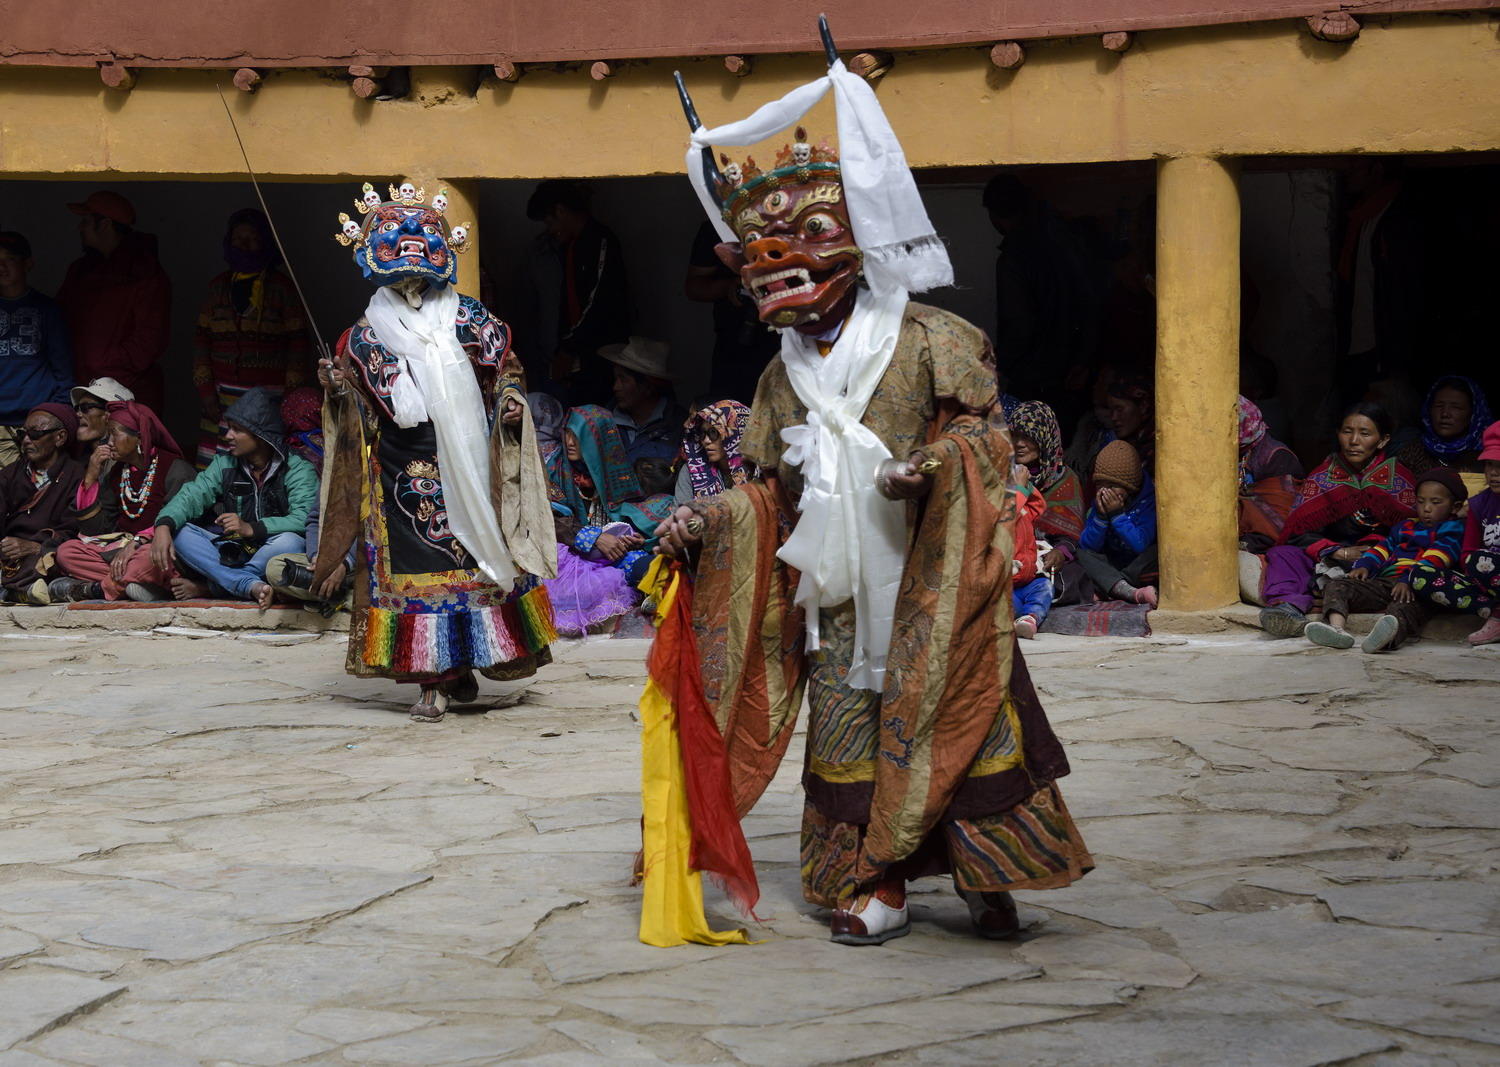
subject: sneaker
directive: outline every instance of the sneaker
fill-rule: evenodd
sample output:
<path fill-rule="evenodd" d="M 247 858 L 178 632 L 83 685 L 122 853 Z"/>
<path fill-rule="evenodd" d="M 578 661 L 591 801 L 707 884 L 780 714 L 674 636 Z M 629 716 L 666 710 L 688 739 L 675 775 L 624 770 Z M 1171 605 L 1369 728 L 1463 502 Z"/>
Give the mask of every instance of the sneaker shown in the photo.
<path fill-rule="evenodd" d="M 158 602 L 170 599 L 170 594 L 164 589 L 153 584 L 132 582 L 126 585 L 124 591 L 126 598 L 134 602 Z"/>
<path fill-rule="evenodd" d="M 1500 615 L 1492 615 L 1479 629 L 1467 636 L 1467 642 L 1473 646 L 1496 642 L 1500 642 Z"/>
<path fill-rule="evenodd" d="M 1014 625 L 1015 633 L 1018 638 L 1029 639 L 1035 639 L 1038 627 L 1037 621 L 1033 615 L 1027 614 L 1016 618 Z"/>
<path fill-rule="evenodd" d="M 1366 653 L 1376 653 L 1387 650 L 1395 639 L 1399 628 L 1399 621 L 1395 616 L 1387 614 L 1378 619 L 1367 636 L 1361 644 L 1362 651 Z"/>
<path fill-rule="evenodd" d="M 1309 622 L 1305 627 L 1304 634 L 1313 644 L 1332 649 L 1347 649 L 1352 647 L 1354 643 L 1354 638 L 1344 630 L 1333 626 L 1325 622 Z"/>
<path fill-rule="evenodd" d="M 48 593 L 52 602 L 76 602 L 103 599 L 102 583 L 67 577 L 54 579 L 48 583 Z"/>
<path fill-rule="evenodd" d="M 1307 617 L 1303 612 L 1289 604 L 1277 604 L 1262 609 L 1259 615 L 1259 624 L 1264 631 L 1278 638 L 1291 638 L 1301 636 L 1308 625 Z"/>

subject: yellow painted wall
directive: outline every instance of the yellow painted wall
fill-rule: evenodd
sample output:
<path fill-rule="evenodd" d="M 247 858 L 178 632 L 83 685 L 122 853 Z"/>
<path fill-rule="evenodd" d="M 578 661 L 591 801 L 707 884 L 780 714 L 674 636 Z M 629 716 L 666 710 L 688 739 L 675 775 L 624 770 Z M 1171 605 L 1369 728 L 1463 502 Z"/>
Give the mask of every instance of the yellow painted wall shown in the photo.
<path fill-rule="evenodd" d="M 902 54 L 878 90 L 912 162 L 919 166 L 1119 160 L 1151 157 L 1500 149 L 1500 16 L 1407 16 L 1374 22 L 1349 46 L 1317 42 L 1296 22 L 1144 33 L 1123 56 L 1105 52 L 1094 38 L 1036 43 L 1018 72 L 998 72 L 982 47 Z M 238 177 L 242 166 L 213 86 L 223 83 L 258 170 L 271 177 L 360 179 L 376 160 L 381 173 L 420 171 L 455 178 L 625 175 L 680 172 L 685 131 L 669 75 L 681 66 L 710 126 L 737 117 L 819 72 L 816 58 L 763 57 L 750 78 L 734 79 L 716 58 L 628 63 L 611 81 L 593 82 L 584 71 L 530 71 L 515 85 L 486 81 L 474 97 L 467 93 L 474 69 L 418 71 L 414 97 L 401 102 L 360 102 L 341 79 L 311 71 L 272 73 L 254 97 L 234 91 L 227 72 L 146 70 L 131 93 L 107 90 L 92 70 L 0 67 L 0 175 L 46 177 L 108 172 L 121 176 Z"/>

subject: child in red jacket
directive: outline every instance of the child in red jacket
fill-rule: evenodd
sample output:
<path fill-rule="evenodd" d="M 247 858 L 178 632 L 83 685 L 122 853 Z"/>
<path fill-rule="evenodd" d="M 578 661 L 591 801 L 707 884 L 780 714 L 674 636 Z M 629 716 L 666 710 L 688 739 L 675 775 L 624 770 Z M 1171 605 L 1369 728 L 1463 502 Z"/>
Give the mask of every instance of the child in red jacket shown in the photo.
<path fill-rule="evenodd" d="M 1021 638 L 1032 639 L 1049 612 L 1053 598 L 1051 576 L 1038 572 L 1039 544 L 1036 532 L 1036 521 L 1046 512 L 1046 502 L 1041 492 L 1031 484 L 1029 471 L 1024 465 L 1015 465 L 1013 477 L 1016 481 L 1017 516 L 1015 526 L 1013 570 L 1013 598 L 1016 635 Z M 1049 545 L 1040 552 L 1051 551 Z"/>

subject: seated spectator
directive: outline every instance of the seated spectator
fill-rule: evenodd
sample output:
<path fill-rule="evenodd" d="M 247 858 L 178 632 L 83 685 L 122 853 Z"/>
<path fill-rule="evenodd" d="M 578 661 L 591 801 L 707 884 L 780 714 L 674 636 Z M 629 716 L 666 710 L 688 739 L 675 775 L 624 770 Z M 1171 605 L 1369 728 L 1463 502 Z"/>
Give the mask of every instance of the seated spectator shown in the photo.
<path fill-rule="evenodd" d="M 107 409 L 109 431 L 103 443 L 90 455 L 74 497 L 79 536 L 62 544 L 57 551 L 57 567 L 63 574 L 48 584 L 52 601 L 117 600 L 124 597 L 141 601 L 161 600 L 171 576 L 156 569 L 146 546 L 161 508 L 194 474 L 156 414 L 138 401 L 112 401 Z M 90 393 L 83 398 L 86 405 L 94 396 Z M 97 381 L 88 388 L 100 388 Z"/>
<path fill-rule="evenodd" d="M 47 582 L 41 577 L 44 561 L 62 543 L 77 534 L 77 522 L 74 510 L 74 495 L 83 473 L 83 465 L 69 454 L 78 424 L 71 408 L 64 403 L 41 403 L 25 416 L 21 438 L 22 457 L 0 470 L 0 582 L 7 600 L 30 604 L 49 604 Z"/>
<path fill-rule="evenodd" d="M 179 599 L 195 599 L 215 591 L 234 599 L 254 599 L 263 610 L 270 605 L 274 590 L 265 580 L 266 565 L 274 556 L 303 551 L 308 518 L 318 497 L 318 476 L 309 462 L 287 452 L 279 412 L 268 390 L 259 387 L 249 390 L 225 412 L 230 453 L 219 455 L 163 507 L 157 519 L 151 550 L 153 561 L 163 573 L 178 563 L 196 578 L 183 574 L 172 580 L 172 592 Z"/>
<path fill-rule="evenodd" d="M 1305 635 L 1313 644 L 1342 650 L 1352 647 L 1355 639 L 1344 629 L 1349 613 L 1383 612 L 1360 646 L 1365 653 L 1392 651 L 1419 634 L 1429 614 L 1426 597 L 1419 596 L 1419 589 L 1428 587 L 1434 578 L 1449 571 L 1459 557 L 1464 527 L 1453 515 L 1468 496 L 1464 484 L 1455 471 L 1439 468 L 1420 474 L 1416 490 L 1416 516 L 1397 523 L 1385 539 L 1371 541 L 1345 577 L 1331 581 L 1323 591 L 1324 621 L 1307 623 Z"/>
<path fill-rule="evenodd" d="M 599 355 L 613 365 L 613 392 L 615 406 L 611 413 L 627 455 L 646 495 L 672 492 L 673 465 L 682 445 L 682 435 L 686 412 L 673 400 L 667 365 L 668 348 L 665 344 L 633 335 L 628 343 L 607 345 L 599 349 Z"/>
<path fill-rule="evenodd" d="M 1105 446 L 1096 458 L 1093 476 L 1095 495 L 1080 540 L 1079 562 L 1097 590 L 1116 600 L 1157 607 L 1157 590 L 1152 583 L 1158 569 L 1156 504 L 1153 481 L 1135 448 L 1124 441 L 1114 441 Z"/>
<path fill-rule="evenodd" d="M 1012 567 L 1014 625 L 1017 638 L 1033 639 L 1050 611 L 1053 599 L 1052 580 L 1038 568 L 1039 553 L 1050 547 L 1038 537 L 1037 524 L 1046 509 L 1046 500 L 1031 481 L 1030 473 L 1025 465 L 1017 463 L 1014 468 L 1017 514 L 1014 531 L 1014 545 Z"/>
<path fill-rule="evenodd" d="M 566 475 L 566 462 L 563 439 L 567 413 L 561 401 L 546 392 L 534 391 L 527 394 L 526 400 L 532 415 L 541 460 L 548 477 L 549 491 L 554 502 L 561 499 L 561 486 Z"/>
<path fill-rule="evenodd" d="M 1045 509 L 1036 520 L 1037 537 L 1047 543 L 1038 562 L 1041 572 L 1051 580 L 1054 603 L 1068 603 L 1081 599 L 1087 578 L 1077 559 L 1079 543 L 1085 520 L 1084 494 L 1081 479 L 1064 463 L 1058 422 L 1050 406 L 1038 400 L 1019 403 L 1010 419 L 1016 461 L 1027 469 L 1031 484 L 1045 499 Z"/>
<path fill-rule="evenodd" d="M 85 254 L 71 264 L 57 296 L 65 317 L 73 347 L 76 378 L 84 381 L 107 375 L 122 383 L 154 411 L 162 411 L 164 381 L 160 361 L 169 343 L 171 284 L 157 258 L 157 237 L 133 230 L 137 214 L 125 196 L 103 189 L 90 194 L 84 201 L 66 205 L 79 219 L 79 233 Z"/>
<path fill-rule="evenodd" d="M 223 240 L 223 256 L 229 269 L 212 278 L 200 309 L 194 341 L 193 374 L 201 415 L 197 467 L 205 468 L 217 452 L 223 451 L 223 410 L 251 387 L 265 386 L 278 398 L 313 379 L 303 307 L 289 276 L 279 268 L 280 256 L 267 217 L 256 208 L 243 208 L 229 216 Z"/>
<path fill-rule="evenodd" d="M 1091 392 L 1091 408 L 1082 415 L 1075 427 L 1064 458 L 1066 463 L 1072 470 L 1086 474 L 1092 471 L 1094 459 L 1105 444 L 1115 439 L 1110 417 L 1110 391 L 1119 375 L 1114 365 L 1104 364 L 1099 367 L 1095 375 Z"/>
<path fill-rule="evenodd" d="M 754 478 L 755 468 L 740 452 L 740 442 L 750 415 L 750 407 L 734 400 L 722 400 L 701 409 L 691 416 L 684 426 L 682 450 L 685 458 L 677 475 L 675 497 L 678 504 L 700 497 L 714 496 Z"/>
<path fill-rule="evenodd" d="M 313 574 L 317 564 L 321 514 L 319 501 L 315 498 L 304 534 L 304 551 L 284 553 L 270 558 L 266 566 L 266 580 L 275 592 L 287 598 L 306 602 L 325 617 L 331 617 L 346 600 L 352 586 L 351 579 L 355 563 L 354 546 L 350 548 L 341 564 L 335 567 L 323 581 L 315 586 Z"/>
<path fill-rule="evenodd" d="M 28 276 L 33 264 L 30 244 L 20 232 L 0 232 L 0 469 L 12 464 L 22 452 L 17 429 L 39 404 L 65 400 L 73 380 L 72 355 L 60 308 L 54 301 L 30 288 Z"/>
<path fill-rule="evenodd" d="M 322 409 L 323 395 L 321 390 L 310 387 L 300 387 L 291 390 L 282 399 L 280 410 L 289 452 L 300 456 L 315 468 L 321 479 L 324 452 L 322 421 Z"/>
<path fill-rule="evenodd" d="M 1239 399 L 1239 531 L 1242 547 L 1257 546 L 1263 552 L 1279 539 L 1282 527 L 1294 503 L 1304 470 L 1302 463 L 1288 446 L 1272 437 L 1258 407 L 1242 395 Z"/>
<path fill-rule="evenodd" d="M 1437 606 L 1475 614 L 1486 622 L 1466 639 L 1474 646 L 1500 641 L 1500 421 L 1486 428 L 1479 459 L 1483 462 L 1487 488 L 1469 498 L 1459 565 L 1447 570 L 1420 568 L 1411 582 L 1419 597 Z"/>
<path fill-rule="evenodd" d="M 1452 467 L 1465 474 L 1478 476 L 1484 467 L 1479 457 L 1484 430 L 1492 421 L 1484 392 L 1471 378 L 1450 375 L 1439 378 L 1430 389 L 1421 416 L 1422 434 L 1399 452 L 1399 458 L 1409 471 L 1423 471 L 1436 467 Z M 1476 488 L 1479 480 L 1476 476 L 1473 480 Z"/>
<path fill-rule="evenodd" d="M 1331 579 L 1345 576 L 1347 568 L 1362 556 L 1369 541 L 1379 538 L 1385 529 L 1416 513 L 1412 475 L 1395 457 L 1384 454 L 1392 430 L 1390 415 L 1378 405 L 1362 401 L 1350 407 L 1339 424 L 1338 449 L 1307 477 L 1287 518 L 1278 544 L 1266 551 L 1262 593 L 1265 604 L 1258 619 L 1263 630 L 1277 637 L 1301 636 L 1317 591 Z"/>
<path fill-rule="evenodd" d="M 645 495 L 626 455 L 611 414 L 601 407 L 590 405 L 573 409 L 565 422 L 563 484 L 553 487 L 558 544 L 558 577 L 547 581 L 559 633 L 579 636 L 633 610 L 642 597 L 635 587 L 649 564 L 656 526 L 670 514 L 675 504 L 670 495 Z"/>
<path fill-rule="evenodd" d="M 111 428 L 108 406 L 112 403 L 132 401 L 136 398 L 133 393 L 113 379 L 105 377 L 96 379 L 83 386 L 76 386 L 71 390 L 70 397 L 78 422 L 77 440 L 81 448 L 80 456 L 85 459 L 95 449 L 107 446 Z"/>
<path fill-rule="evenodd" d="M 1108 420 L 1115 439 L 1130 444 L 1139 456 L 1146 472 L 1154 472 L 1155 435 L 1153 389 L 1154 383 L 1150 374 L 1132 373 L 1119 375 L 1108 389 Z"/>

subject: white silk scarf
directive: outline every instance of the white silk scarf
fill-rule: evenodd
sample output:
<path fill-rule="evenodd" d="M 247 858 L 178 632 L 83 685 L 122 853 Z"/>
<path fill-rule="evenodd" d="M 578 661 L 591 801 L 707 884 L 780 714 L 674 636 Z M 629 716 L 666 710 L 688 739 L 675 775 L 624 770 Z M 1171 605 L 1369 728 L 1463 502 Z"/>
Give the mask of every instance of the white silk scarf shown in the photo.
<path fill-rule="evenodd" d="M 451 285 L 427 288 L 420 306 L 414 308 L 392 286 L 378 288 L 366 308 L 366 318 L 380 343 L 398 359 L 398 372 L 392 386 L 392 408 L 398 426 L 411 427 L 431 417 L 436 435 L 438 463 L 449 529 L 476 560 L 481 571 L 504 591 L 512 588 L 518 572 L 491 505 L 489 426 L 478 382 L 466 351 L 456 338 L 459 297 Z"/>
<path fill-rule="evenodd" d="M 801 574 L 794 601 L 805 610 L 809 650 L 820 646 L 820 609 L 853 601 L 855 610 L 855 650 L 846 683 L 854 688 L 882 691 L 907 537 L 905 503 L 886 499 L 876 490 L 876 469 L 892 455 L 882 440 L 861 422 L 873 394 L 890 363 L 898 341 L 908 297 L 903 289 L 880 294 L 862 290 L 829 355 L 821 356 L 815 343 L 794 330 L 782 331 L 782 358 L 792 387 L 808 411 L 807 423 L 780 431 L 787 446 L 782 459 L 801 469 L 805 483 L 798 505 L 800 517 L 794 530 L 777 555 Z"/>

